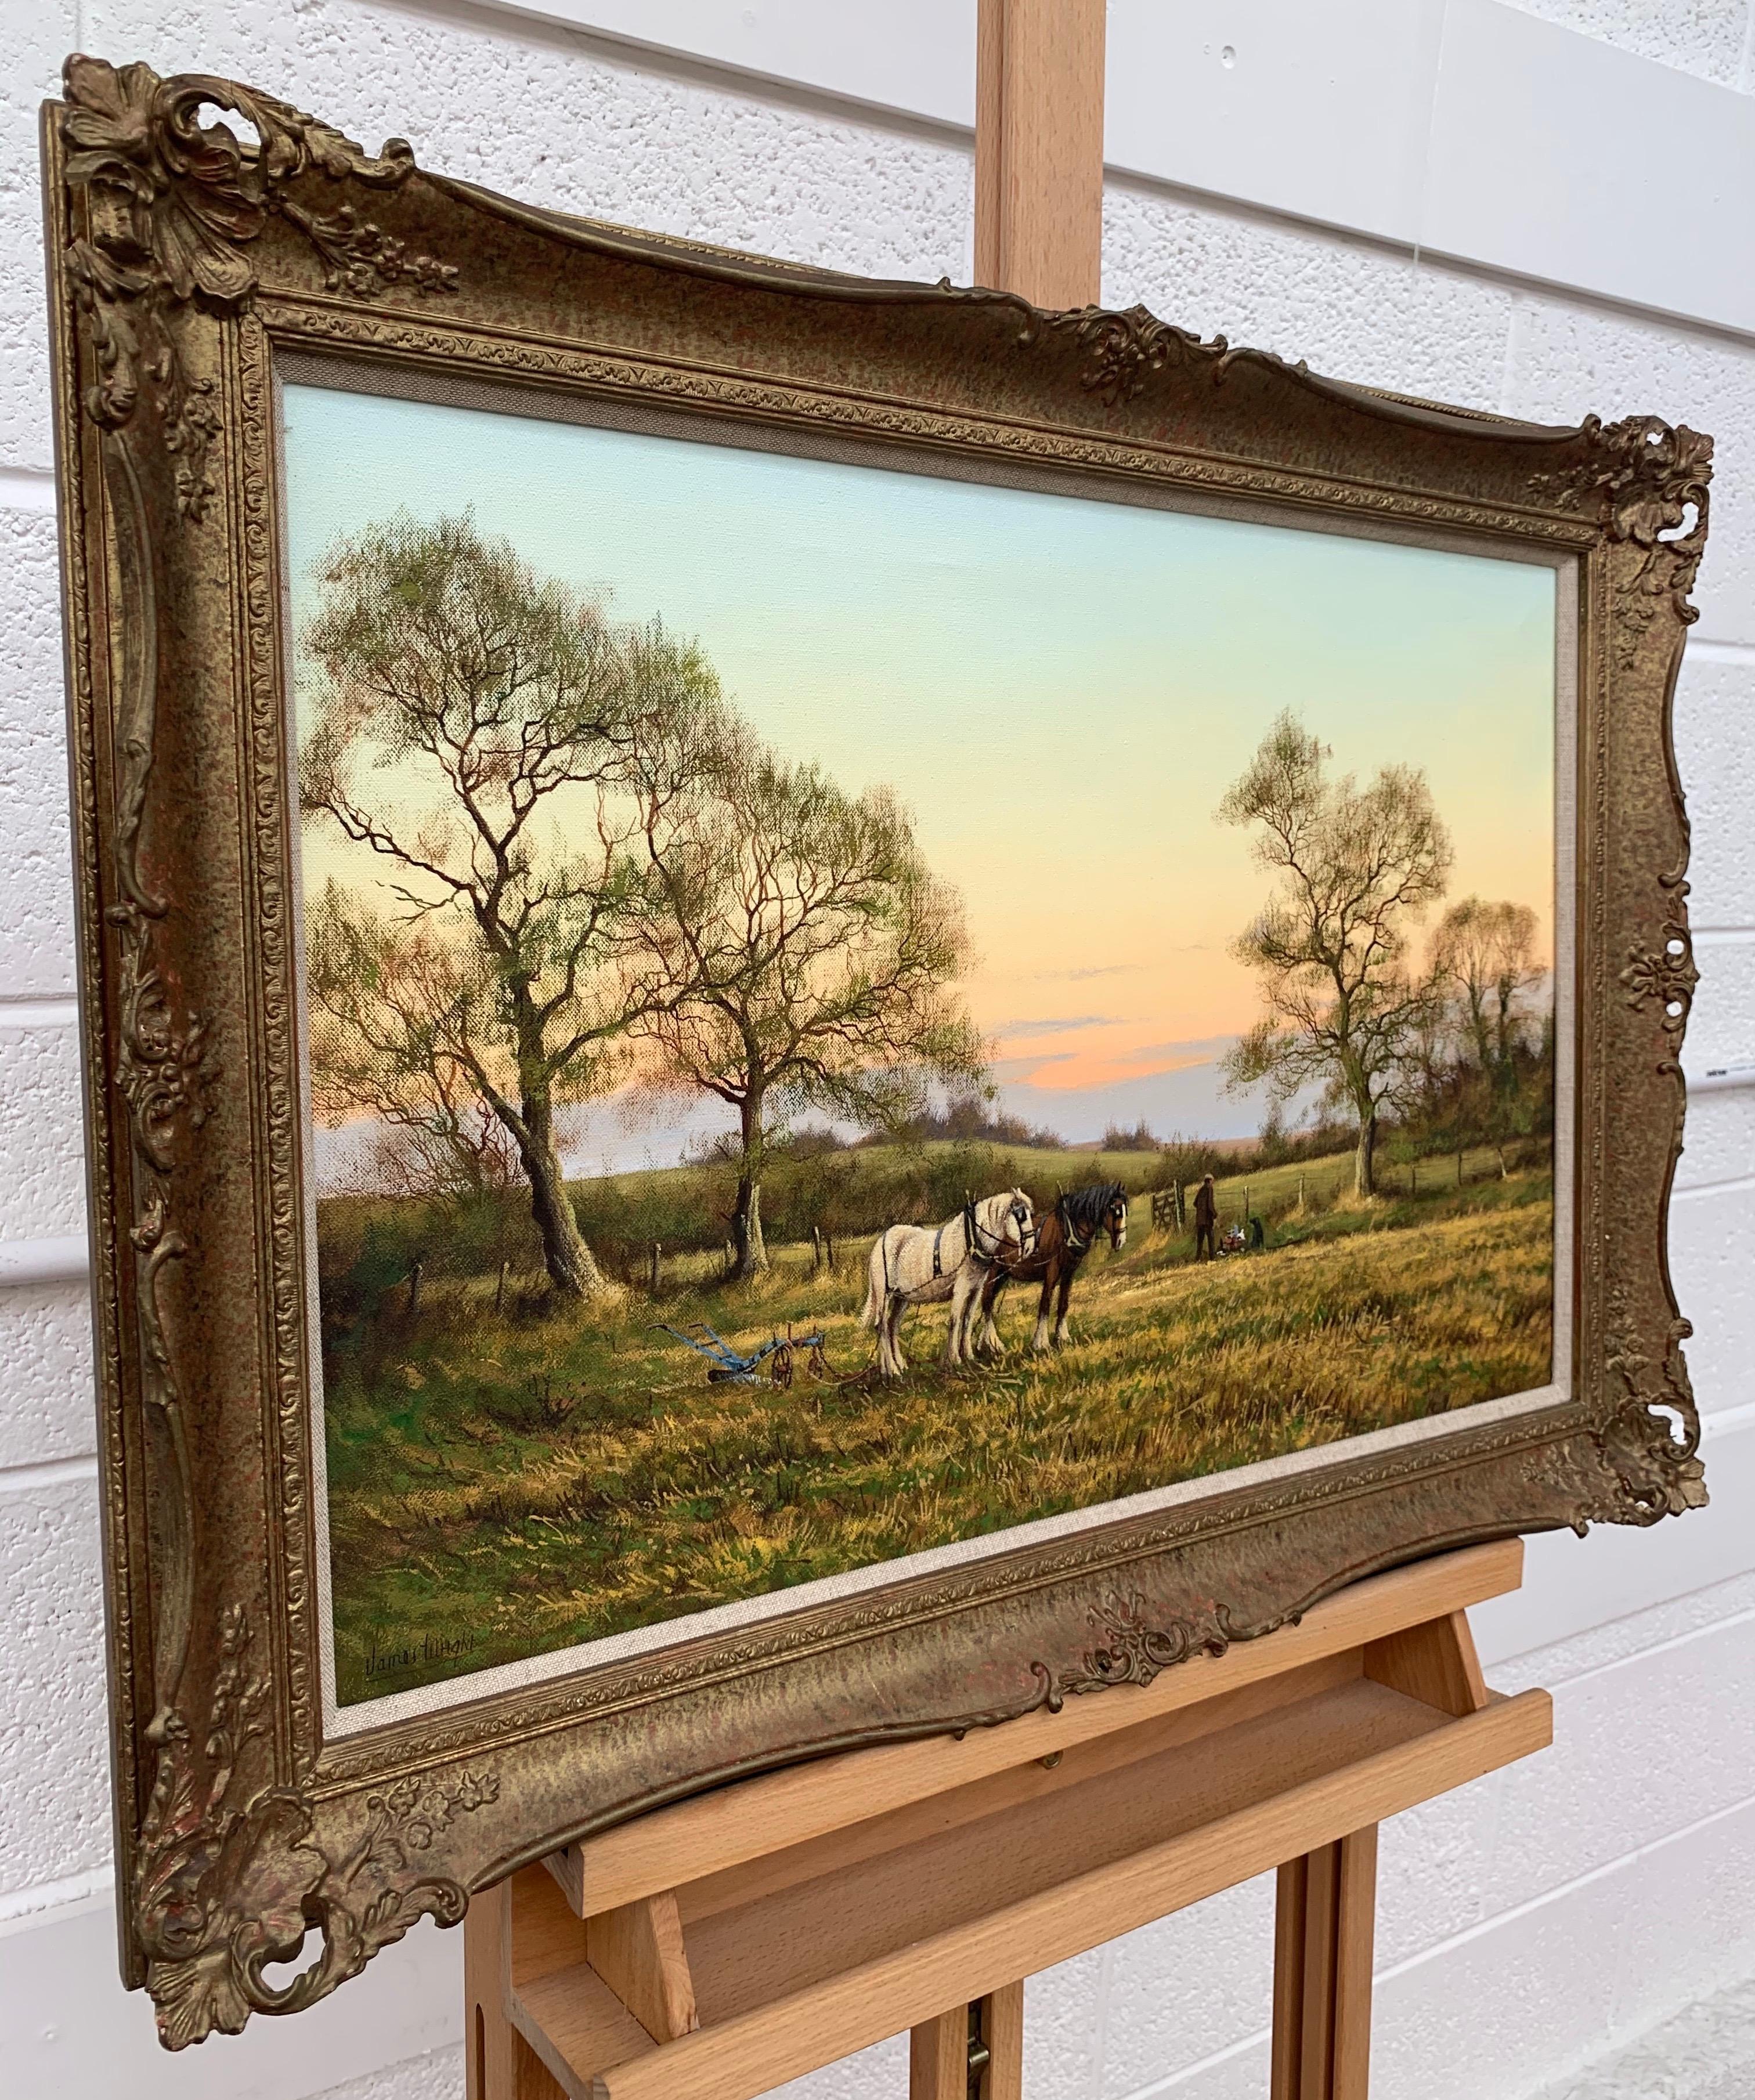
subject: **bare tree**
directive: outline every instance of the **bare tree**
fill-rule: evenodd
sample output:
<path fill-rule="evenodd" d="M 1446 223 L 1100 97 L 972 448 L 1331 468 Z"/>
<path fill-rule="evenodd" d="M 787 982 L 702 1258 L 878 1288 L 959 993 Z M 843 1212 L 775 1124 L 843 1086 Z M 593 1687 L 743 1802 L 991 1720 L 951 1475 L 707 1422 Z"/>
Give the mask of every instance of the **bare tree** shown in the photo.
<path fill-rule="evenodd" d="M 1374 1154 L 1380 1111 L 1431 1008 L 1430 984 L 1412 975 L 1406 962 L 1408 929 L 1443 892 L 1453 854 L 1423 774 L 1408 767 L 1386 766 L 1362 789 L 1350 775 L 1332 781 L 1324 771 L 1328 750 L 1288 711 L 1280 716 L 1216 812 L 1219 821 L 1252 827 L 1256 859 L 1278 878 L 1271 900 L 1233 946 L 1236 955 L 1260 974 L 1267 1012 L 1226 1060 L 1230 1085 L 1265 1083 L 1280 1102 L 1316 1082 L 1356 1117 L 1355 1191 L 1367 1196 L 1374 1191 Z"/>
<path fill-rule="evenodd" d="M 1481 1070 L 1488 1073 L 1509 1070 L 1523 998 L 1545 974 L 1536 957 L 1536 919 L 1530 907 L 1507 901 L 1489 902 L 1473 895 L 1448 908 L 1434 933 L 1431 954 L 1434 975 L 1457 1002 L 1461 1021 Z"/>
<path fill-rule="evenodd" d="M 453 974 L 421 933 L 398 938 L 382 928 L 376 955 L 363 954 L 371 923 L 332 881 L 307 912 L 307 979 L 311 992 L 312 1108 L 318 1122 L 338 1126 L 362 1114 L 371 1118 L 375 1134 L 352 1179 L 357 1193 L 406 1197 L 431 1196 L 462 1202 L 506 1196 L 523 1178 L 511 1135 L 483 1100 L 467 1068 L 446 1046 L 443 1023 L 458 992 Z"/>
<path fill-rule="evenodd" d="M 1531 1121 L 1532 1104 L 1523 1099 L 1526 1076 L 1527 1022 L 1537 1018 L 1526 1012 L 1528 995 L 1545 974 L 1536 959 L 1536 919 L 1530 907 L 1507 901 L 1489 902 L 1471 896 L 1448 909 L 1435 932 L 1430 956 L 1434 986 L 1462 1049 L 1450 1083 L 1463 1115 L 1495 1149 L 1502 1176 L 1508 1172 L 1505 1143 Z"/>
<path fill-rule="evenodd" d="M 650 800 L 643 819 L 663 908 L 648 920 L 656 960 L 674 995 L 653 1005 L 643 1027 L 659 1052 L 661 1076 L 700 1088 L 727 1104 L 738 1115 L 738 1185 L 732 1226 L 735 1273 L 743 1277 L 767 1265 L 759 1203 L 764 1162 L 776 1132 L 807 1106 L 860 1123 L 894 1122 L 924 1105 L 930 1080 L 967 1081 L 984 1070 L 983 1045 L 953 990 L 970 956 L 958 899 L 928 871 L 904 810 L 885 788 L 849 796 L 814 766 L 788 766 L 722 718 L 706 764 L 701 725 L 696 726 L 692 777 L 674 754 L 657 750 L 647 761 Z"/>
<path fill-rule="evenodd" d="M 649 968 L 639 929 L 651 902 L 648 863 L 626 788 L 631 754 L 652 735 L 649 712 L 696 699 L 713 682 L 698 654 L 656 632 L 612 624 L 599 604 L 533 571 L 506 542 L 484 539 L 467 516 L 422 526 L 404 515 L 337 542 L 320 569 L 321 604 L 301 638 L 316 677 L 300 768 L 306 823 L 327 825 L 381 861 L 380 909 L 363 893 L 334 888 L 313 913 L 309 941 L 312 995 L 327 1018 L 314 1043 L 317 1090 L 384 1116 L 469 1083 L 515 1143 L 552 1285 L 580 1296 L 610 1289 L 580 1231 L 555 1149 L 555 1110 L 603 1084 L 630 1030 L 677 995 L 677 984 Z"/>

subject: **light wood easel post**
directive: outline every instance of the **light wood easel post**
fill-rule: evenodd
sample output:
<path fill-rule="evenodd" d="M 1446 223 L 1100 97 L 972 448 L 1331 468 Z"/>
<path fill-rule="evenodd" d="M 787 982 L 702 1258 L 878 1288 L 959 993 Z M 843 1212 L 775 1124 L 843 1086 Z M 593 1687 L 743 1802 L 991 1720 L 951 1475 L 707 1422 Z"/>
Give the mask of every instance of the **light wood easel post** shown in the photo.
<path fill-rule="evenodd" d="M 978 285 L 1016 293 L 1045 308 L 1065 309 L 1096 302 L 1100 288 L 1104 102 L 1105 0 L 979 0 L 974 270 Z"/>

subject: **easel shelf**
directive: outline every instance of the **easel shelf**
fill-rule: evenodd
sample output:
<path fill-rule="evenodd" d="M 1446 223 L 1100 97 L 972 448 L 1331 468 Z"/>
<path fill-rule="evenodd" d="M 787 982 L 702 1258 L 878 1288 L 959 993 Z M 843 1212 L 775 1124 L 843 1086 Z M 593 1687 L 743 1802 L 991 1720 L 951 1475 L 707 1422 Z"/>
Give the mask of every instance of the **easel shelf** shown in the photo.
<path fill-rule="evenodd" d="M 1482 1685 L 1465 1608 L 1518 1585 L 1520 1545 L 1478 1547 L 1360 1583 L 1274 1635 L 1163 1671 L 1150 1687 L 1124 1687 L 972 1736 L 855 1752 L 726 1788 L 590 1841 L 477 1898 L 466 1926 L 475 2031 L 471 2100 L 743 2100 L 905 2027 L 915 2029 L 914 2090 L 935 2100 L 953 2058 L 967 2071 L 969 2006 L 986 2005 L 982 2100 L 1008 2100 L 1015 1989 L 1026 1976 L 1271 1868 L 1281 1868 L 1275 2100 L 1345 2100 L 1363 2094 L 1375 1824 L 1394 1814 L 1545 1746 L 1552 1731 L 1545 1693 L 1501 1700 Z"/>

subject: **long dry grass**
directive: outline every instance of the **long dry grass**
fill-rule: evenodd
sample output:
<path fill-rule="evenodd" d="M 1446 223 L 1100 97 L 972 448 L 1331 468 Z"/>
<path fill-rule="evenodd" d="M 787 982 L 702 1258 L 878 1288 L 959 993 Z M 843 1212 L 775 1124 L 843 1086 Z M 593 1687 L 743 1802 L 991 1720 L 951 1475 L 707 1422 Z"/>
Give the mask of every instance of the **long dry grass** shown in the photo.
<path fill-rule="evenodd" d="M 1287 1220 L 1270 1253 L 1196 1267 L 1185 1242 L 1136 1228 L 1125 1255 L 1093 1256 L 1076 1286 L 1072 1346 L 1046 1359 L 1026 1353 L 1036 1292 L 1010 1294 L 1001 1321 L 1009 1353 L 994 1367 L 948 1373 L 936 1365 L 944 1321 L 936 1309 L 909 1317 L 910 1375 L 887 1387 L 870 1374 L 871 1337 L 857 1326 L 864 1279 L 851 1254 L 836 1276 L 811 1274 L 807 1250 L 782 1249 L 770 1276 L 737 1290 L 683 1278 L 666 1303 L 629 1299 L 608 1317 L 537 1305 L 496 1317 L 487 1286 L 461 1283 L 435 1292 L 416 1319 L 386 1313 L 367 1377 L 356 1366 L 331 1392 L 328 1410 L 338 1692 L 349 1702 L 1543 1383 L 1551 1344 L 1551 1185 L 1535 1172 Z M 702 1317 L 745 1346 L 786 1326 L 825 1332 L 833 1382 L 709 1387 L 702 1364 L 649 1324 Z"/>

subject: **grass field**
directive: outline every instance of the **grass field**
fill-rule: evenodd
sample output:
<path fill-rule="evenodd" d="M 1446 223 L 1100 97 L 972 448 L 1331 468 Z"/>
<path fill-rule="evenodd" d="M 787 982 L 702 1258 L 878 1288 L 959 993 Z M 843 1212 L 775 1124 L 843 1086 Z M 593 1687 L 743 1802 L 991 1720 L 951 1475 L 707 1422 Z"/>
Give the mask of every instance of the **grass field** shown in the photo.
<path fill-rule="evenodd" d="M 871 1374 L 872 1337 L 859 1326 L 866 1240 L 846 1242 L 834 1274 L 812 1273 L 808 1246 L 771 1247 L 771 1273 L 745 1286 L 723 1286 L 708 1253 L 671 1261 L 658 1300 L 630 1293 L 612 1311 L 588 1313 L 513 1292 L 497 1315 L 492 1276 L 441 1277 L 410 1315 L 400 1293 L 382 1301 L 369 1343 L 331 1364 L 326 1405 L 338 1696 L 345 1704 L 1543 1383 L 1549 1373 L 1552 1207 L 1550 1177 L 1535 1166 L 1504 1177 L 1486 1154 L 1454 1166 L 1390 1168 L 1399 1190 L 1360 1206 L 1345 1195 L 1351 1161 L 1339 1156 L 1251 1176 L 1250 1207 L 1271 1220 L 1267 1253 L 1195 1265 L 1187 1236 L 1152 1232 L 1148 1206 L 1137 1204 L 1126 1251 L 1092 1255 L 1074 1291 L 1072 1345 L 1048 1358 L 1026 1354 L 1037 1292 L 1010 1291 L 1001 1309 L 1005 1360 L 972 1372 L 941 1370 L 942 1308 L 908 1316 L 908 1377 L 886 1388 Z M 703 1363 L 650 1325 L 702 1318 L 745 1348 L 787 1326 L 824 1331 L 833 1379 L 793 1387 L 707 1385 Z M 1010 1163 L 1020 1180 L 1142 1180 L 1152 1155 L 1027 1154 Z M 1222 1216 L 1238 1215 L 1241 1184 L 1221 1185 Z"/>

